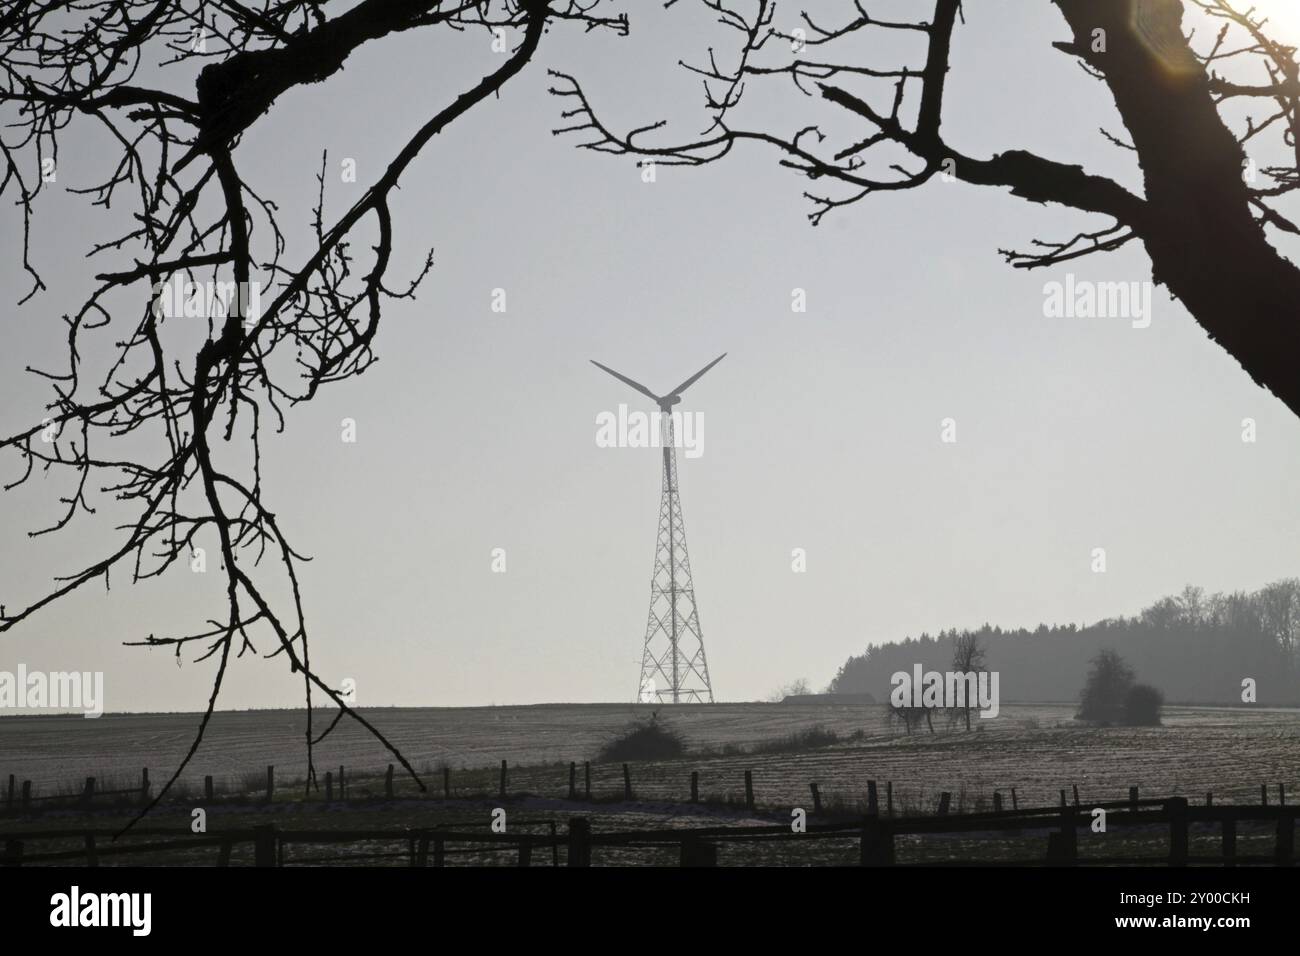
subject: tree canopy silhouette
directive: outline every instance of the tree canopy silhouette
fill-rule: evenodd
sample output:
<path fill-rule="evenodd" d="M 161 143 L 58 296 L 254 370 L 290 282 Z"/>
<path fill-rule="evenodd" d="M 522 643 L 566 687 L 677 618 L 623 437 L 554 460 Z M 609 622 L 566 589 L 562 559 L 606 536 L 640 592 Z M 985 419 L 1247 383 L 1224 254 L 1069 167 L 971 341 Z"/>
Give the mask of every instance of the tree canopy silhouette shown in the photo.
<path fill-rule="evenodd" d="M 1025 702 L 1064 702 L 1074 700 L 1091 664 L 1100 652 L 1111 650 L 1174 703 L 1243 704 L 1244 682 L 1249 677 L 1253 703 L 1300 706 L 1300 642 L 1300 579 L 1280 579 L 1252 593 L 1206 594 L 1202 589 L 1188 586 L 1178 597 L 1163 597 L 1134 616 L 1110 618 L 1086 626 L 1041 624 L 1033 629 L 1005 629 L 990 625 L 912 637 L 872 646 L 843 663 L 830 686 L 831 692 L 888 694 L 892 673 L 911 670 L 916 663 L 937 671 L 954 665 L 973 640 L 983 652 L 979 668 L 999 671 L 1002 700 Z M 1151 702 L 1133 701 L 1149 712 Z"/>
<path fill-rule="evenodd" d="M 199 535 L 216 535 L 224 578 L 224 614 L 191 634 L 143 637 L 137 644 L 195 651 L 198 660 L 215 659 L 211 694 L 189 751 L 150 805 L 162 799 L 196 752 L 216 705 L 229 662 L 265 641 L 304 682 L 308 789 L 316 783 L 311 750 L 346 716 L 368 728 L 418 782 L 414 769 L 391 743 L 313 670 L 297 567 L 302 558 L 283 533 L 261 478 L 261 444 L 268 425 L 282 431 L 287 410 L 314 398 L 321 387 L 362 374 L 369 366 L 385 300 L 412 296 L 433 262 L 411 277 L 388 275 L 394 240 L 389 197 L 431 139 L 495 95 L 529 63 L 552 24 L 626 32 L 625 16 L 605 18 L 586 0 L 361 0 L 331 17 L 323 0 L 81 0 L 17 0 L 0 11 L 1 194 L 14 200 L 22 216 L 21 260 L 31 283 L 23 301 L 47 288 L 28 251 L 45 172 L 73 132 L 91 123 L 108 130 L 118 149 L 103 154 L 104 181 L 78 193 L 96 206 L 130 203 L 129 224 L 119 237 L 89 247 L 89 256 L 116 261 L 96 274 L 97 288 L 66 322 L 68 366 L 60 370 L 33 369 L 54 391 L 46 419 L 0 441 L 22 466 L 9 489 L 40 473 L 65 476 L 73 486 L 56 521 L 34 534 L 59 533 L 90 512 L 93 483 L 134 513 L 114 547 L 21 607 L 0 608 L 0 632 L 8 631 L 83 585 L 118 574 L 139 583 L 186 559 Z M 239 142 L 252 129 L 274 120 L 278 98 L 295 87 L 326 82 L 359 47 L 405 32 L 435 30 L 500 45 L 500 63 L 485 75 L 468 75 L 423 115 L 412 116 L 411 135 L 357 200 L 332 222 L 326 216 L 323 162 L 308 247 L 290 249 L 277 218 L 277 206 L 240 161 Z M 167 288 L 198 289 L 199 276 L 225 291 L 206 303 L 207 329 L 196 343 L 192 317 L 176 323 L 160 296 Z M 338 710 L 323 731 L 313 727 L 312 711 L 318 697 Z"/>
<path fill-rule="evenodd" d="M 626 15 L 603 15 L 607 0 L 359 0 L 341 11 L 325 0 L 15 0 L 0 10 L 0 194 L 16 203 L 23 238 L 15 251 L 30 281 L 23 302 L 47 289 L 29 248 L 47 163 L 56 162 L 70 132 L 94 124 L 113 139 L 100 183 L 75 193 L 97 207 L 131 206 L 123 232 L 86 250 L 101 266 L 95 290 L 65 321 L 67 367 L 31 370 L 52 388 L 48 417 L 0 440 L 19 465 L 10 488 L 39 474 L 63 477 L 70 487 L 53 522 L 34 534 L 57 534 L 92 512 L 95 487 L 133 511 L 116 544 L 32 599 L 0 609 L 2 634 L 90 582 L 153 579 L 186 557 L 201 535 L 216 536 L 223 575 L 223 611 L 193 632 L 136 641 L 215 662 L 211 693 L 190 750 L 154 801 L 161 800 L 195 754 L 216 705 L 228 663 L 264 640 L 302 681 L 307 709 L 307 787 L 316 783 L 311 749 L 346 716 L 370 729 L 418 781 L 410 763 L 312 669 L 298 567 L 303 557 L 284 536 L 261 476 L 261 444 L 267 428 L 284 429 L 287 410 L 370 368 L 385 301 L 414 295 L 433 262 L 409 277 L 388 274 L 394 243 L 390 196 L 432 139 L 493 97 L 531 62 L 550 27 L 627 32 Z M 1062 204 L 1105 219 L 1070 238 L 1003 254 L 1017 268 L 1044 267 L 1140 241 L 1151 257 L 1154 275 L 1260 383 L 1300 414 L 1293 311 L 1300 298 L 1300 274 L 1272 243 L 1274 235 L 1300 233 L 1278 204 L 1300 186 L 1296 49 L 1270 38 L 1265 22 L 1225 0 L 1187 0 L 1219 32 L 1198 45 L 1184 36 L 1182 0 L 1054 0 L 1073 36 L 1054 43 L 1111 91 L 1144 177 L 1141 196 L 1068 162 L 1013 149 L 981 159 L 943 138 L 944 93 L 963 8 L 960 0 L 932 0 L 929 19 L 903 22 L 875 20 L 862 0 L 846 1 L 841 21 L 803 14 L 800 38 L 774 30 L 772 0 L 698 0 L 737 40 L 736 47 L 689 68 L 702 79 L 713 124 L 701 138 L 656 145 L 660 122 L 619 135 L 602 123 L 575 77 L 556 72 L 552 90 L 564 103 L 561 131 L 587 135 L 586 148 L 689 166 L 718 161 L 748 142 L 776 148 L 786 166 L 841 193 L 812 194 L 812 221 L 873 194 L 917 188 L 943 172 L 972 184 L 1002 187 L 1031 202 Z M 355 51 L 412 30 L 507 40 L 496 69 L 464 77 L 442 102 L 413 120 L 411 135 L 357 199 L 338 217 L 327 217 L 323 159 L 308 244 L 298 249 L 282 232 L 276 199 L 262 194 L 239 155 L 242 138 L 274 119 L 281 97 L 299 86 L 329 82 Z M 849 124 L 836 138 L 811 123 L 785 134 L 739 128 L 732 116 L 749 84 L 783 80 L 839 109 Z M 159 307 L 159 289 L 200 278 L 230 290 L 198 339 Z M 844 40 L 876 31 L 925 41 L 920 65 L 841 62 L 832 53 Z M 1243 182 L 1244 142 L 1269 135 L 1289 151 L 1288 162 L 1263 168 L 1264 185 Z M 1268 104 L 1269 116 L 1231 128 L 1226 108 L 1241 101 Z M 889 160 L 875 173 L 874 156 L 890 145 L 910 155 L 910 168 Z M 311 723 L 315 696 L 338 711 L 320 732 Z M 892 105 L 880 110 L 859 86 L 882 85 Z"/>
<path fill-rule="evenodd" d="M 1086 682 L 1080 696 L 1080 707 L 1076 717 L 1084 721 L 1105 724 L 1121 722 L 1129 693 L 1135 685 L 1134 671 L 1113 648 L 1104 648 L 1093 658 Z"/>
<path fill-rule="evenodd" d="M 557 72 L 554 93 L 571 105 L 558 132 L 576 134 L 586 149 L 674 165 L 698 166 L 728 159 L 738 146 L 757 144 L 776 150 L 782 164 L 813 182 L 811 222 L 874 195 L 918 188 L 943 175 L 974 185 L 1004 188 L 1030 202 L 1065 206 L 1090 216 L 1073 236 L 1000 251 L 1008 263 L 1023 270 L 1052 266 L 1140 241 L 1150 257 L 1154 280 L 1179 299 L 1210 336 L 1231 354 L 1254 379 L 1300 416 L 1300 375 L 1296 374 L 1300 272 L 1274 243 L 1300 230 L 1279 204 L 1300 186 L 1300 74 L 1295 47 L 1275 39 L 1265 18 L 1235 0 L 1054 0 L 1070 36 L 1042 39 L 1082 65 L 1080 83 L 1103 82 L 1132 141 L 1101 131 L 1117 147 L 1131 152 L 1144 182 L 1141 195 L 1069 161 L 1014 148 L 983 157 L 970 154 L 944 136 L 944 122 L 951 58 L 965 10 L 978 13 L 985 5 L 957 0 L 917 2 L 929 19 L 885 20 L 873 16 L 866 0 L 850 0 L 801 13 L 798 29 L 776 29 L 774 0 L 697 0 L 735 37 L 735 45 L 682 65 L 702 79 L 710 124 L 702 135 L 672 140 L 658 121 L 619 133 L 599 116 L 577 76 Z M 755 98 L 773 82 L 788 82 L 807 97 L 834 105 L 843 117 L 843 125 L 831 130 L 813 106 L 787 130 L 748 128 L 739 115 L 742 100 Z M 1262 182 L 1252 183 L 1244 143 L 1269 140 L 1282 159 L 1259 170 Z M 853 45 L 871 35 L 894 37 L 899 60 L 864 59 Z M 1194 12 L 1208 36 L 1186 35 L 1185 9 Z M 1262 120 L 1234 111 L 1242 102 L 1265 109 Z M 925 44 L 915 62 L 904 59 L 913 37 Z"/>

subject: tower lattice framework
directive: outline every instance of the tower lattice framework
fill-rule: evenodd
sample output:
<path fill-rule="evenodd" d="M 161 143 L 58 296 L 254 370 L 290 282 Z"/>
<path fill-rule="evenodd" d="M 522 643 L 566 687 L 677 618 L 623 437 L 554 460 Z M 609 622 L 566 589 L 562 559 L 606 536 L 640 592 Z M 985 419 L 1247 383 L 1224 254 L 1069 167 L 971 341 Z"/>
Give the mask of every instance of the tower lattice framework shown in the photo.
<path fill-rule="evenodd" d="M 664 414 L 662 490 L 651 595 L 641 669 L 639 698 L 644 702 L 714 702 L 691 573 L 678 485 L 674 422 L 671 414 Z"/>

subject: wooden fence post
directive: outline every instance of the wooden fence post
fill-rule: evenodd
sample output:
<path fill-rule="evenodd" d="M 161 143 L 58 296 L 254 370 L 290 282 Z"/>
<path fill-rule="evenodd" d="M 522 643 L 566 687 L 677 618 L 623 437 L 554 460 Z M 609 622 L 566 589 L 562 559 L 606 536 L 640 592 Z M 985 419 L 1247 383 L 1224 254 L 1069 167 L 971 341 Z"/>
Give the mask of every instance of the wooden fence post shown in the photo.
<path fill-rule="evenodd" d="M 1205 804 L 1208 808 L 1213 806 L 1213 792 L 1206 792 L 1205 799 Z"/>
<path fill-rule="evenodd" d="M 1012 787 L 1011 790 L 1012 810 L 1018 810 L 1018 804 L 1017 791 L 1015 787 Z"/>
<path fill-rule="evenodd" d="M 868 815 L 875 816 L 879 815 L 878 797 L 877 784 L 875 780 L 868 780 L 867 804 L 867 811 Z"/>
<path fill-rule="evenodd" d="M 1139 799 L 1139 788 L 1136 786 L 1130 786 L 1129 791 L 1129 801 L 1131 805 L 1130 809 L 1136 811 L 1137 807 L 1136 805 Z"/>
<path fill-rule="evenodd" d="M 744 772 L 746 809 L 753 810 L 755 805 L 753 785 L 752 771 L 748 770 Z"/>
<path fill-rule="evenodd" d="M 1058 792 L 1060 793 L 1060 806 L 1063 810 L 1067 808 L 1066 790 L 1062 789 Z"/>
<path fill-rule="evenodd" d="M 217 867 L 228 867 L 230 862 L 232 852 L 233 842 L 230 838 L 225 838 L 220 845 Z"/>
<path fill-rule="evenodd" d="M 24 845 L 22 840 L 10 838 L 5 840 L 5 847 L 3 856 L 0 860 L 0 865 L 8 867 L 18 867 L 22 865 L 22 861 Z"/>
<path fill-rule="evenodd" d="M 1072 784 L 1073 796 L 1073 805 L 1076 810 L 1080 808 L 1080 798 L 1077 784 Z"/>
<path fill-rule="evenodd" d="M 254 835 L 255 867 L 275 867 L 277 854 L 277 839 L 274 825 L 260 825 L 253 828 Z"/>
<path fill-rule="evenodd" d="M 1225 866 L 1236 866 L 1236 821 L 1234 817 L 1225 816 L 1222 822 L 1222 851 Z"/>
<path fill-rule="evenodd" d="M 428 855 L 430 840 L 430 836 L 428 831 L 421 831 L 417 841 L 416 857 L 415 864 L 418 867 L 426 867 L 428 862 Z"/>
<path fill-rule="evenodd" d="M 500 799 L 505 799 L 507 795 L 507 762 L 504 758 L 501 762 L 500 774 L 499 795 Z"/>
<path fill-rule="evenodd" d="M 993 806 L 994 812 L 1001 812 L 1003 808 L 1002 799 L 1000 792 L 994 790 L 993 797 Z"/>
<path fill-rule="evenodd" d="M 273 799 L 274 789 L 274 765 L 268 765 L 266 772 L 266 792 L 265 799 L 267 803 L 271 803 Z"/>
<path fill-rule="evenodd" d="M 1294 811 L 1284 808 L 1279 815 L 1277 825 L 1275 856 L 1275 864 L 1281 866 L 1289 866 L 1293 863 L 1294 849 L 1294 839 L 1296 816 Z"/>
<path fill-rule="evenodd" d="M 892 827 L 877 816 L 867 815 L 863 820 L 860 842 L 860 866 L 889 866 L 895 863 Z"/>
<path fill-rule="evenodd" d="M 817 782 L 811 782 L 810 786 L 814 809 L 814 813 L 819 814 L 822 812 L 821 798 Z"/>
<path fill-rule="evenodd" d="M 699 776 L 698 771 L 693 771 L 691 775 L 691 799 L 690 797 L 691 803 L 699 803 Z"/>
<path fill-rule="evenodd" d="M 590 801 L 592 797 L 591 776 L 591 765 L 589 761 L 584 761 L 585 787 L 585 799 Z"/>
<path fill-rule="evenodd" d="M 440 834 L 436 834 L 433 839 L 434 859 L 434 867 L 445 867 L 445 838 Z"/>
<path fill-rule="evenodd" d="M 568 797 L 571 801 L 576 799 L 576 762 L 570 762 L 569 785 L 569 790 Z"/>
<path fill-rule="evenodd" d="M 339 798 L 341 801 L 346 799 L 346 788 L 345 769 L 343 765 L 340 765 L 338 772 L 338 786 Z"/>
<path fill-rule="evenodd" d="M 549 828 L 551 841 L 552 857 L 552 863 L 553 867 L 559 867 L 559 845 L 556 822 L 552 819 L 549 823 Z"/>
<path fill-rule="evenodd" d="M 1261 796 L 1261 806 L 1268 806 L 1267 784 L 1261 784 L 1260 788 Z"/>
<path fill-rule="evenodd" d="M 21 801 L 22 813 L 27 814 L 30 810 L 32 785 L 30 780 L 24 780 L 22 786 L 22 794 Z"/>
<path fill-rule="evenodd" d="M 518 867 L 531 867 L 532 843 L 531 837 L 526 835 L 521 835 L 518 853 Z"/>
<path fill-rule="evenodd" d="M 1280 806 L 1286 806 L 1285 791 L 1285 784 L 1280 782 L 1278 785 L 1278 800 Z"/>
<path fill-rule="evenodd" d="M 11 812 L 14 808 L 15 798 L 15 786 L 16 782 L 15 775 L 11 774 L 8 777 L 8 782 L 6 802 L 6 810 Z"/>
<path fill-rule="evenodd" d="M 1047 857 L 1050 864 L 1065 866 L 1074 865 L 1077 861 L 1077 837 L 1075 829 L 1075 819 L 1071 810 L 1067 807 L 1061 810 L 1059 829 L 1049 834 Z"/>
<path fill-rule="evenodd" d="M 387 799 L 393 799 L 394 795 L 394 765 L 390 763 L 387 767 L 385 778 L 385 794 Z"/>
<path fill-rule="evenodd" d="M 96 867 L 100 864 L 97 853 L 95 835 L 91 832 L 87 832 L 84 837 L 84 842 L 88 867 Z"/>
<path fill-rule="evenodd" d="M 892 781 L 887 781 L 886 786 L 887 810 L 888 816 L 892 819 L 894 815 L 894 809 L 892 789 Z"/>
<path fill-rule="evenodd" d="M 951 795 L 950 792 L 945 791 L 940 793 L 940 803 L 937 811 L 939 815 L 946 815 L 949 811 Z"/>
<path fill-rule="evenodd" d="M 1178 867 L 1187 866 L 1189 842 L 1188 813 L 1188 803 L 1185 797 L 1175 797 L 1165 801 L 1164 809 L 1169 818 L 1170 832 L 1170 848 L 1169 865 Z"/>
<path fill-rule="evenodd" d="M 326 802 L 333 802 L 333 774 L 331 771 L 327 771 L 325 776 L 326 796 Z"/>
<path fill-rule="evenodd" d="M 1065 855 L 1063 848 L 1063 834 L 1059 831 L 1052 831 L 1048 834 L 1047 857 L 1047 862 L 1051 865 L 1068 865 L 1068 860 Z"/>
<path fill-rule="evenodd" d="M 688 833 L 684 835 L 681 845 L 680 854 L 680 866 L 685 867 L 717 867 L 717 846 L 713 843 L 705 840 L 696 835 Z"/>
<path fill-rule="evenodd" d="M 96 778 L 92 776 L 88 776 L 85 781 L 85 786 L 82 795 L 82 800 L 88 806 L 93 800 L 94 795 Z"/>
<path fill-rule="evenodd" d="M 204 787 L 205 799 L 211 801 L 214 796 L 214 780 L 212 775 L 206 775 L 205 778 Z"/>
<path fill-rule="evenodd" d="M 148 768 L 142 768 L 141 797 L 142 803 L 148 803 L 150 796 L 151 787 Z"/>
<path fill-rule="evenodd" d="M 589 819 L 582 817 L 571 817 L 568 824 L 568 848 L 567 865 L 571 867 L 587 867 L 591 865 L 591 852 L 590 839 L 591 831 Z"/>
<path fill-rule="evenodd" d="M 624 792 L 624 800 L 629 801 L 633 800 L 633 795 L 629 765 L 623 762 Z"/>

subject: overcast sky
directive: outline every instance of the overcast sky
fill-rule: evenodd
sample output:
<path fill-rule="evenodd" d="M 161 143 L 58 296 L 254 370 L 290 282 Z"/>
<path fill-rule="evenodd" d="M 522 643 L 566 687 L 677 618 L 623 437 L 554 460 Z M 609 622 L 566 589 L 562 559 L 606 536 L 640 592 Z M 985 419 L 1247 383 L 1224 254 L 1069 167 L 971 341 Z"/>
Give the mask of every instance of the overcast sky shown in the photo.
<path fill-rule="evenodd" d="M 266 499 L 292 541 L 315 559 L 302 570 L 315 665 L 327 680 L 355 679 L 359 704 L 450 705 L 632 700 L 636 694 L 658 510 L 659 464 L 655 450 L 596 447 L 596 415 L 650 404 L 588 363 L 594 357 L 657 390 L 670 388 L 723 351 L 729 356 L 688 392 L 682 408 L 704 416 L 703 455 L 678 462 L 687 536 L 715 696 L 752 700 L 799 676 L 823 686 L 846 657 L 873 643 L 955 626 L 1085 622 L 1134 610 L 1192 581 L 1212 590 L 1248 588 L 1300 572 L 1300 424 L 1158 289 L 1149 328 L 1122 319 L 1046 318 L 1045 282 L 1150 280 L 1149 260 L 1138 246 L 1048 271 L 1013 271 L 996 252 L 1104 224 L 1064 209 L 1033 206 L 999 191 L 940 181 L 844 209 L 810 228 L 804 181 L 756 146 L 706 169 L 663 169 L 647 184 L 632 159 L 585 153 L 550 133 L 562 104 L 546 94 L 548 66 L 578 74 L 605 119 L 622 129 L 665 117 L 685 137 L 706 126 L 698 82 L 675 64 L 732 41 L 685 6 L 636 5 L 628 39 L 555 27 L 535 61 L 502 92 L 439 135 L 405 176 L 396 201 L 394 277 L 413 275 L 431 245 L 436 264 L 417 301 L 387 305 L 371 372 L 325 390 L 264 445 Z M 487 37 L 413 32 L 363 48 L 326 84 L 284 95 L 234 154 L 247 179 L 297 228 L 307 224 L 322 149 L 329 149 L 327 213 L 346 209 L 417 126 L 495 65 Z M 1069 34 L 1051 3 L 971 1 L 955 41 L 944 134 L 968 155 L 1024 147 L 1141 186 L 1132 155 L 1105 142 L 1097 130 L 1123 131 L 1106 89 L 1050 45 Z M 104 670 L 108 711 L 200 708 L 212 670 L 121 642 L 186 629 L 222 611 L 222 578 L 178 566 L 164 582 L 131 588 L 119 574 L 110 593 L 95 585 L 0 638 L 0 669 Z M 120 233 L 126 209 L 94 210 L 59 188 L 42 197 L 32 253 L 50 291 L 8 312 L 0 362 L 0 422 L 6 435 L 41 417 L 49 389 L 22 368 L 62 363 L 62 315 L 85 298 L 88 243 Z M 0 603 L 25 607 L 59 574 L 85 565 L 115 539 L 94 519 L 34 542 L 25 533 L 54 517 L 64 485 L 49 481 L 0 496 Z M 786 134 L 817 118 L 847 142 L 864 131 L 774 82 L 749 89 L 751 121 Z M 293 706 L 302 688 L 281 661 L 242 659 L 232 669 L 221 706 Z M 58 187 L 85 185 L 103 173 L 105 139 L 86 124 L 65 134 Z M 0 287 L 11 304 L 24 292 L 13 210 L 0 225 Z M 916 49 L 892 34 L 873 48 L 916 64 Z M 342 158 L 356 158 L 358 183 L 338 182 Z M 825 21 L 847 17 L 849 5 L 821 3 Z M 357 420 L 357 442 L 340 441 L 342 418 Z M 791 571 L 791 549 L 806 549 L 807 572 Z M 806 289 L 807 313 L 791 312 L 793 289 Z M 492 573 L 492 549 L 506 549 L 507 572 Z M 507 290 L 507 313 L 491 311 L 493 289 Z M 1107 572 L 1092 572 L 1093 548 L 1106 548 Z M 1242 442 L 1242 419 L 1256 420 L 1258 441 Z M 943 419 L 955 419 L 957 442 L 940 441 Z M 777 25 L 793 26 L 794 4 L 780 8 Z M 12 456 L 0 462 L 6 481 L 21 467 Z M 1300 41 L 1300 16 L 1283 28 Z"/>

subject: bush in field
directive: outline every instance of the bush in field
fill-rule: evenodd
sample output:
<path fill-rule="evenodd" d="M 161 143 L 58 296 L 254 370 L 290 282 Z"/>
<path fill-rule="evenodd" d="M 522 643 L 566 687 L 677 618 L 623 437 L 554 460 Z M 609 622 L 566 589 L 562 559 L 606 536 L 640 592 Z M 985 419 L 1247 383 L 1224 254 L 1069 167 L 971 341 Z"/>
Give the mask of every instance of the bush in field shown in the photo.
<path fill-rule="evenodd" d="M 669 727 L 654 712 L 648 721 L 633 722 L 618 736 L 607 742 L 596 755 L 596 762 L 616 762 L 669 759 L 682 756 L 686 751 L 684 735 Z"/>
<path fill-rule="evenodd" d="M 1163 696 L 1160 691 L 1150 685 L 1136 684 L 1130 688 L 1124 702 L 1123 724 L 1130 726 L 1159 726 L 1161 722 L 1161 711 L 1163 703 Z"/>
<path fill-rule="evenodd" d="M 798 752 L 831 746 L 840 742 L 840 737 L 835 731 L 827 728 L 820 723 L 783 737 L 762 741 L 752 746 L 751 753 L 758 754 L 766 754 Z"/>
<path fill-rule="evenodd" d="M 1133 671 L 1113 649 L 1103 649 L 1093 660 L 1086 684 L 1080 696 L 1081 703 L 1077 719 L 1101 725 L 1157 726 L 1161 723 L 1162 693 L 1152 686 L 1137 683 Z"/>
<path fill-rule="evenodd" d="M 1134 673 L 1117 652 L 1111 649 L 1102 649 L 1092 661 L 1092 667 L 1080 697 L 1081 705 L 1076 717 L 1080 720 L 1103 725 L 1122 723 L 1127 696 L 1135 681 Z"/>

